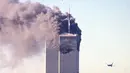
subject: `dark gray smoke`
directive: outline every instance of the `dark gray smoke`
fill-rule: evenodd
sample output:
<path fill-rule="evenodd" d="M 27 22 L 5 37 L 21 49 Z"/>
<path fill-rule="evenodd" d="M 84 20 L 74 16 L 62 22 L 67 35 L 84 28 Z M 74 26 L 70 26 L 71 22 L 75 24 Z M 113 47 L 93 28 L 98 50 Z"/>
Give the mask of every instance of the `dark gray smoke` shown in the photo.
<path fill-rule="evenodd" d="M 58 45 L 58 35 L 64 33 L 64 32 L 68 32 L 67 27 L 67 21 L 65 20 L 67 17 L 68 16 L 62 13 L 61 12 L 58 7 L 54 6 L 55 7 L 51 8 L 39 3 L 30 3 L 32 2 L 21 3 L 17 0 L 1 0 L 0 5 L 0 44 L 1 46 L 6 45 L 11 45 L 7 48 L 3 49 L 0 48 L 0 54 L 4 52 L 2 51 L 9 50 L 10 50 L 13 57 L 9 63 L 9 64 L 13 65 L 25 58 L 31 57 L 38 54 L 43 50 L 45 40 L 47 43 L 47 49 L 57 49 Z M 72 17 L 71 15 L 70 17 Z"/>

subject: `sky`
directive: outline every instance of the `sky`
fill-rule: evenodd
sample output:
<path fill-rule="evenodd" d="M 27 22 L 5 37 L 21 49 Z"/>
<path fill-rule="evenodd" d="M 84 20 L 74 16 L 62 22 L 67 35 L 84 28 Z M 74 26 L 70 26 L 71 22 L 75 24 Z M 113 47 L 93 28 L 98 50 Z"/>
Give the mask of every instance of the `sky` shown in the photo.
<path fill-rule="evenodd" d="M 76 18 L 76 22 L 77 22 L 82 31 L 82 38 L 81 45 L 80 50 L 81 48 L 80 55 L 80 73 L 130 73 L 130 62 L 129 64 L 130 58 L 130 21 L 129 23 L 130 17 L 130 1 L 128 0 L 31 0 L 29 1 L 35 2 L 39 2 L 49 6 L 51 6 L 55 5 L 59 7 L 63 13 L 67 12 L 70 5 L 70 11 L 72 15 Z M 106 66 L 106 63 L 111 63 L 114 62 L 114 67 L 111 68 Z M 26 0 L 20 0 L 23 2 Z"/>

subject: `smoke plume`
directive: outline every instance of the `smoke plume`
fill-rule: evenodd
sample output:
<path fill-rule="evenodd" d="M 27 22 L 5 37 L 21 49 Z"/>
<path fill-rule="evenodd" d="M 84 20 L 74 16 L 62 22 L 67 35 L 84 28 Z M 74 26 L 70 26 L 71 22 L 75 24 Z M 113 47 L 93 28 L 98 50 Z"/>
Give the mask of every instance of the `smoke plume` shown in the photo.
<path fill-rule="evenodd" d="M 38 3 L 30 3 L 32 2 L 21 3 L 17 0 L 1 0 L 0 5 L 0 52 L 1 60 L 5 62 L 3 66 L 5 67 L 17 65 L 15 64 L 25 58 L 31 57 L 38 54 L 43 50 L 45 40 L 47 43 L 47 49 L 56 49 L 58 46 L 58 39 L 59 26 L 60 22 L 58 22 L 59 16 L 60 15 L 62 14 L 58 8 L 56 7 L 55 7 L 52 9 L 42 4 Z M 5 51 L 6 51 L 10 53 L 11 59 L 5 60 L 6 59 L 2 59 L 4 52 Z M 7 48 L 3 47 L 1 46 L 8 46 Z"/>
<path fill-rule="evenodd" d="M 67 23 L 69 21 L 66 21 L 67 15 L 62 13 L 59 8 L 55 6 L 52 8 L 49 7 L 39 3 L 33 3 L 29 2 L 21 3 L 17 0 L 1 0 L 0 5 L 0 69 L 3 68 L 12 68 L 18 70 L 17 68 L 20 68 L 17 66 L 23 62 L 20 61 L 24 61 L 25 63 L 25 59 L 35 58 L 34 56 L 38 55 L 42 53 L 43 53 L 45 41 L 46 43 L 46 48 L 49 49 L 58 49 L 59 42 L 58 41 L 58 35 L 63 33 L 68 32 L 68 28 Z M 19 72 L 14 72 L 8 71 L 10 72 L 3 72 L 6 73 L 25 73 L 23 70 Z M 71 15 L 69 16 L 73 18 Z M 33 73 L 37 73 L 35 72 L 33 71 Z M 40 72 L 38 73 L 42 73 L 44 72 Z M 37 59 L 36 57 L 35 61 Z M 39 62 L 40 64 L 42 63 L 40 62 Z M 31 72 L 26 72 L 29 73 Z M 39 66 L 38 68 L 40 68 Z M 34 70 L 33 68 L 32 70 Z M 5 71 L 7 71 L 6 69 Z M 77 27 L 76 28 L 77 30 Z M 38 65 L 38 62 L 37 63 Z"/>

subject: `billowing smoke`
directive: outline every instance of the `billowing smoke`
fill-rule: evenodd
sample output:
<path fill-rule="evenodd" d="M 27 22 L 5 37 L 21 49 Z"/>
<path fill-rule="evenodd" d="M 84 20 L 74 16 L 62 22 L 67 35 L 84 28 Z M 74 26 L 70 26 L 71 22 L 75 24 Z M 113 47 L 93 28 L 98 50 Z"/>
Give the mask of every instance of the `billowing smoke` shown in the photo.
<path fill-rule="evenodd" d="M 5 67 L 8 66 L 16 65 L 17 62 L 22 60 L 24 58 L 33 57 L 31 56 L 39 54 L 43 49 L 45 40 L 47 43 L 47 48 L 50 49 L 58 49 L 55 47 L 58 47 L 57 41 L 58 35 L 59 27 L 58 27 L 60 23 L 58 21 L 58 16 L 55 14 L 60 13 L 60 12 L 56 10 L 57 8 L 55 7 L 52 9 L 42 4 L 38 3 L 29 3 L 31 2 L 21 3 L 17 1 L 19 0 L 1 0 L 0 5 L 0 43 L 1 49 L 0 47 L 1 57 L 2 55 L 3 51 L 11 52 L 10 57 L 11 55 L 13 56 L 10 61 L 9 59 L 9 64 L 5 61 L 3 61 L 7 64 L 4 65 Z M 8 46 L 8 49 L 7 47 L 3 49 L 2 46 Z M 4 59 L 0 58 L 2 60 Z"/>
<path fill-rule="evenodd" d="M 68 26 L 65 25 L 67 25 L 67 21 L 65 20 L 67 17 L 68 16 L 62 13 L 61 12 L 58 7 L 54 6 L 55 7 L 51 8 L 39 3 L 33 3 L 29 2 L 21 3 L 17 0 L 1 0 L 0 5 L 0 64 L 1 62 L 0 67 L 16 67 L 19 62 L 21 61 L 25 58 L 29 58 L 34 56 L 37 55 L 43 51 L 43 48 L 46 40 L 47 45 L 47 49 L 58 49 L 58 35 L 60 34 L 68 31 L 67 28 Z M 6 55 L 7 57 L 8 58 L 4 59 Z M 61 25 L 62 23 L 63 25 Z M 65 26 L 63 26 L 64 24 Z"/>

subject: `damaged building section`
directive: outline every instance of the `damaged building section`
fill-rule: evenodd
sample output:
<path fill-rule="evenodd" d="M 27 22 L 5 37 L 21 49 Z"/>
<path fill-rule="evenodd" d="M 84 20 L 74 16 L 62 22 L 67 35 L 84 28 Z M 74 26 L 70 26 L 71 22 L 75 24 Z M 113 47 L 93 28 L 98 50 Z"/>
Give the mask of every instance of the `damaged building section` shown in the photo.
<path fill-rule="evenodd" d="M 59 59 L 60 65 L 60 69 L 59 67 L 60 71 L 59 73 L 79 73 L 79 51 L 77 49 L 77 45 L 78 47 L 77 42 L 78 42 L 77 39 L 77 34 L 73 35 L 75 34 L 63 34 L 65 35 L 60 35 L 60 49 L 61 51 L 59 55 L 60 57 L 60 61 Z"/>
<path fill-rule="evenodd" d="M 60 30 L 59 34 L 63 36 L 63 33 L 65 37 L 66 36 L 67 37 L 68 35 L 68 37 L 74 35 L 76 35 L 77 39 L 76 37 L 77 43 L 77 48 L 78 52 L 80 49 L 81 35 L 81 30 L 78 26 L 78 23 L 75 22 L 75 18 L 72 17 L 72 15 L 67 13 L 65 16 L 61 16 L 60 22 L 61 20 Z M 70 22 L 68 23 L 68 19 Z M 68 18 L 69 15 L 69 19 Z M 70 26 L 69 24 L 70 23 Z"/>

